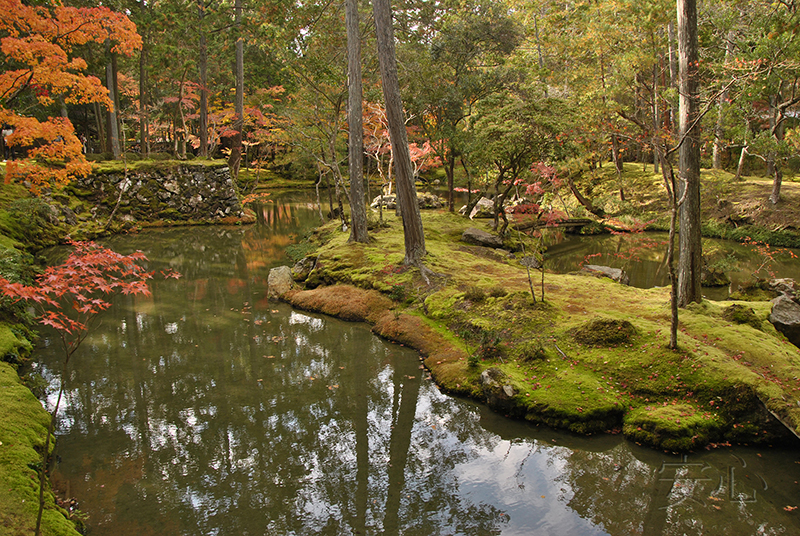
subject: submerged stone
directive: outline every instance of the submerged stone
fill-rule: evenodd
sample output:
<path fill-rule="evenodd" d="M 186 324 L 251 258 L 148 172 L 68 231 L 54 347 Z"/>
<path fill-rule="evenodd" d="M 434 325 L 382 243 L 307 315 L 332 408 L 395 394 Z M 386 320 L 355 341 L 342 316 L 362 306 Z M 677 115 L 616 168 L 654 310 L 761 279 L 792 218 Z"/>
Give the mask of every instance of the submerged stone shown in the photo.
<path fill-rule="evenodd" d="M 607 277 L 615 281 L 624 285 L 629 285 L 629 275 L 622 269 L 605 266 L 588 264 L 583 266 L 581 272 L 601 277 Z"/>

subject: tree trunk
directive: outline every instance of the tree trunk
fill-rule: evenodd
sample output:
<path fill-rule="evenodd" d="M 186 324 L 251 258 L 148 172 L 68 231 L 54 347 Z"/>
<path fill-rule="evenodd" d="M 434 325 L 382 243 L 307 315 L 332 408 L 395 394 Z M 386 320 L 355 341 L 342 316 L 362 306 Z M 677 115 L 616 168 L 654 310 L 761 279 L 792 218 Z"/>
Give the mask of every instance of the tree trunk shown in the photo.
<path fill-rule="evenodd" d="M 242 4 L 242 0 L 235 0 L 234 8 L 235 12 L 236 39 L 235 48 L 235 114 L 236 116 L 233 127 L 236 132 L 232 138 L 232 143 L 231 150 L 228 162 L 232 177 L 235 181 L 238 177 L 240 167 L 242 158 L 242 137 L 244 118 L 243 119 L 244 97 L 244 74 L 243 41 L 241 20 Z"/>
<path fill-rule="evenodd" d="M 679 150 L 679 175 L 681 186 L 681 197 L 686 198 L 680 208 L 679 263 L 679 304 L 682 308 L 692 302 L 702 302 L 702 294 L 700 285 L 702 261 L 700 218 L 700 154 L 698 78 L 698 52 L 696 0 L 677 0 L 680 98 L 679 105 L 681 144 Z"/>
<path fill-rule="evenodd" d="M 142 43 L 142 47 L 140 51 L 139 66 L 139 100 L 140 142 L 140 151 L 143 157 L 149 156 L 150 151 L 149 128 L 149 120 L 147 108 L 148 103 L 147 94 L 148 89 L 147 84 L 147 73 L 146 69 L 147 65 L 148 39 L 146 34 L 147 4 L 145 0 L 141 0 L 140 7 L 142 21 L 139 27 L 143 34 Z"/>
<path fill-rule="evenodd" d="M 782 181 L 782 172 L 780 163 L 777 158 L 777 154 L 773 151 L 771 155 L 773 183 L 773 187 L 769 199 L 772 205 L 776 205 L 780 200 Z M 778 117 L 778 111 L 776 106 L 776 112 L 774 116 L 774 124 L 771 125 L 771 131 L 775 140 L 779 143 L 784 140 L 785 132 L 783 116 Z M 775 101 L 780 100 L 779 96 L 775 96 Z M 771 115 L 771 123 L 773 122 Z"/>
<path fill-rule="evenodd" d="M 205 7 L 202 3 L 202 0 L 198 0 L 199 32 L 198 62 L 199 68 L 200 99 L 199 120 L 199 150 L 198 154 L 203 157 L 208 156 L 208 110 L 207 67 L 208 61 L 207 40 L 203 26 L 203 21 L 205 14 Z"/>
<path fill-rule="evenodd" d="M 653 133 L 651 143 L 653 154 L 653 165 L 654 173 L 658 173 L 659 169 L 659 160 L 657 144 L 658 144 L 658 135 L 660 128 L 660 118 L 659 97 L 658 92 L 659 88 L 658 84 L 659 80 L 659 62 L 654 63 L 653 70 L 653 80 L 652 103 L 653 125 Z"/>
<path fill-rule="evenodd" d="M 106 67 L 106 76 L 107 88 L 109 92 L 109 98 L 114 106 L 109 111 L 107 117 L 107 145 L 115 160 L 120 158 L 121 154 L 120 145 L 118 123 L 117 93 L 116 78 L 114 70 L 115 62 L 110 60 Z"/>
<path fill-rule="evenodd" d="M 398 200 L 403 214 L 404 241 L 405 247 L 405 264 L 418 264 L 426 253 L 424 234 L 414 183 L 403 114 L 403 109 L 398 80 L 390 0 L 373 0 L 373 9 L 378 49 L 378 55 L 391 143 L 394 158 Z"/>
<path fill-rule="evenodd" d="M 445 167 L 445 171 L 447 180 L 448 194 L 448 209 L 450 213 L 454 212 L 454 179 L 455 157 L 452 148 L 448 152 L 448 156 L 447 163 Z"/>
<path fill-rule="evenodd" d="M 717 120 L 715 125 L 712 163 L 713 169 L 723 169 L 722 156 L 724 149 L 723 141 L 724 133 L 724 108 L 729 98 L 727 89 L 720 93 L 718 100 L 718 107 Z M 734 35 L 731 30 L 727 36 L 726 52 L 724 61 L 726 65 L 730 63 L 730 59 L 733 54 L 733 41 Z"/>
<path fill-rule="evenodd" d="M 742 148 L 739 159 L 735 176 L 733 180 L 738 182 L 741 178 L 742 173 L 745 161 L 745 158 L 747 154 L 747 145 L 744 145 Z"/>
<path fill-rule="evenodd" d="M 182 133 L 181 137 L 179 157 L 185 160 L 186 156 L 186 145 L 188 132 L 187 127 L 185 114 L 183 110 L 183 103 L 185 80 L 187 73 L 187 69 L 185 69 L 181 78 L 179 89 L 178 109 L 181 122 Z"/>
<path fill-rule="evenodd" d="M 368 235 L 364 194 L 363 160 L 364 156 L 363 143 L 363 123 L 362 100 L 361 47 L 359 24 L 358 4 L 357 0 L 346 0 L 346 19 L 347 41 L 348 71 L 348 100 L 349 158 L 351 229 L 349 241 L 354 242 L 366 243 L 370 240 Z"/>

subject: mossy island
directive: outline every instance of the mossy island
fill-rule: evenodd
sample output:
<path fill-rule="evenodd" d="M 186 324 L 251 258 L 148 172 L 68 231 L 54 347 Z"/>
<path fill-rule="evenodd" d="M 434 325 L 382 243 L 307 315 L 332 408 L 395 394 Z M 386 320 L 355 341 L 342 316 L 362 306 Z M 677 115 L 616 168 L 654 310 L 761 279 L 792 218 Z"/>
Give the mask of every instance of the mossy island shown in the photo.
<path fill-rule="evenodd" d="M 671 451 L 693 450 L 714 443 L 768 444 L 793 440 L 800 429 L 800 352 L 768 322 L 771 302 L 704 302 L 680 311 L 679 352 L 669 350 L 669 292 L 667 288 L 639 289 L 589 275 L 545 273 L 542 288 L 537 270 L 534 283 L 537 301 L 532 300 L 527 270 L 513 253 L 466 244 L 461 239 L 462 232 L 475 223 L 445 212 L 423 213 L 428 253 L 424 264 L 434 274 L 425 276 L 416 268 L 403 266 L 401 223 L 387 218 L 383 227 L 373 229 L 369 245 L 353 244 L 332 224 L 320 228 L 312 238 L 320 245 L 313 253 L 314 268 L 305 278 L 305 290 L 293 289 L 282 296 L 296 307 L 372 323 L 377 334 L 420 350 L 435 382 L 446 392 L 480 399 L 506 415 L 581 433 L 621 433 L 636 442 Z"/>

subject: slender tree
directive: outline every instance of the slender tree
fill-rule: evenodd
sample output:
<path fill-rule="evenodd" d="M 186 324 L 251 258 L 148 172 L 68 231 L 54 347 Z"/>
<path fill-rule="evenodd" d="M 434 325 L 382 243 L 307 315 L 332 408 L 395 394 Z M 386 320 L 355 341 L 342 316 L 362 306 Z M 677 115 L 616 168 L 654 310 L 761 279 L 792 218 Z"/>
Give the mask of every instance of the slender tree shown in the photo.
<path fill-rule="evenodd" d="M 362 101 L 361 44 L 359 27 L 358 4 L 357 0 L 346 0 L 347 55 L 348 59 L 348 90 L 349 160 L 351 229 L 350 241 L 361 242 L 365 243 L 369 241 L 367 227 L 363 180 L 363 161 L 364 157 L 363 142 Z"/>
<path fill-rule="evenodd" d="M 701 287 L 700 283 L 702 264 L 701 231 L 700 224 L 700 151 L 699 104 L 697 12 L 696 0 L 677 0 L 678 57 L 679 65 L 679 122 L 682 141 L 679 151 L 679 174 L 681 190 L 684 201 L 680 208 L 679 261 L 678 271 L 679 291 L 679 304 L 682 308 L 691 302 L 702 302 Z"/>
<path fill-rule="evenodd" d="M 234 71 L 235 79 L 235 102 L 234 104 L 235 116 L 233 128 L 235 133 L 232 139 L 231 153 L 228 161 L 231 173 L 234 179 L 238 178 L 242 157 L 242 140 L 244 121 L 244 44 L 242 32 L 242 0 L 235 0 L 235 26 L 236 30 L 235 57 L 235 67 Z"/>
<path fill-rule="evenodd" d="M 394 159 L 398 200 L 403 220 L 405 252 L 404 263 L 418 265 L 426 253 L 423 227 L 413 179 L 413 173 L 408 146 L 402 102 L 399 87 L 392 20 L 391 6 L 388 0 L 373 0 L 373 9 L 376 31 L 379 63 L 391 143 Z"/>

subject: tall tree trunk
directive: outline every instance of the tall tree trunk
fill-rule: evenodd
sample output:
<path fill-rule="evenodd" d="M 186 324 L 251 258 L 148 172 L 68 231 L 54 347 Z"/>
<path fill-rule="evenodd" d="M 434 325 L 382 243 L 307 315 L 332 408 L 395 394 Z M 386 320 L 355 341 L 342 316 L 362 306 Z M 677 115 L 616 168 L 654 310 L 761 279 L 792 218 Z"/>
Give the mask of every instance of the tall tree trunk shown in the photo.
<path fill-rule="evenodd" d="M 117 91 L 116 78 L 114 70 L 115 62 L 109 59 L 106 69 L 106 76 L 107 88 L 109 92 L 109 97 L 114 107 L 107 113 L 107 132 L 108 138 L 107 145 L 115 160 L 120 158 L 121 154 L 120 146 L 118 122 Z"/>
<path fill-rule="evenodd" d="M 198 0 L 199 32 L 198 62 L 199 66 L 200 99 L 199 122 L 199 155 L 204 157 L 208 155 L 208 92 L 207 67 L 208 61 L 207 38 L 203 27 L 206 7 L 201 0 Z"/>
<path fill-rule="evenodd" d="M 698 53 L 696 0 L 677 0 L 677 6 L 680 96 L 679 101 L 680 131 L 682 143 L 679 149 L 679 174 L 684 201 L 680 208 L 679 263 L 679 304 L 682 308 L 692 302 L 702 302 L 702 294 L 700 285 L 702 261 L 700 218 L 700 162 Z"/>
<path fill-rule="evenodd" d="M 188 68 L 184 70 L 181 78 L 179 88 L 179 99 L 177 104 L 180 118 L 182 131 L 180 145 L 179 157 L 182 159 L 186 159 L 186 153 L 187 137 L 188 133 L 185 114 L 183 108 L 183 102 L 185 81 L 188 70 Z"/>
<path fill-rule="evenodd" d="M 379 62 L 392 150 L 394 156 L 398 198 L 403 216 L 405 255 L 404 264 L 418 264 L 426 253 L 424 234 L 413 178 L 413 173 L 410 158 L 397 70 L 390 0 L 373 0 L 373 11 L 376 29 Z"/>
<path fill-rule="evenodd" d="M 658 173 L 659 169 L 659 160 L 657 144 L 658 144 L 658 133 L 660 126 L 660 118 L 659 97 L 658 93 L 659 87 L 659 60 L 653 65 L 653 79 L 652 104 L 653 126 L 653 135 L 651 141 L 653 156 L 653 163 L 654 173 Z"/>
<path fill-rule="evenodd" d="M 364 157 L 363 142 L 363 128 L 361 62 L 361 43 L 359 25 L 358 0 L 346 0 L 346 14 L 348 77 L 349 172 L 350 186 L 351 232 L 349 241 L 353 242 L 367 243 L 369 239 L 367 228 L 366 211 L 364 192 L 363 161 Z"/>
<path fill-rule="evenodd" d="M 243 116 L 244 100 L 244 68 L 243 41 L 241 19 L 242 7 L 241 0 L 235 0 L 234 8 L 235 12 L 236 39 L 235 48 L 235 113 L 236 117 L 233 127 L 236 133 L 232 138 L 232 143 L 231 150 L 228 162 L 232 177 L 237 180 L 242 158 L 242 146 L 243 128 L 244 120 Z"/>
<path fill-rule="evenodd" d="M 450 213 L 454 212 L 454 177 L 455 159 L 454 152 L 451 147 L 448 153 L 447 163 L 445 166 L 445 171 L 447 180 L 448 194 L 448 209 Z"/>
<path fill-rule="evenodd" d="M 146 27 L 147 21 L 147 1 L 141 0 L 140 8 L 142 19 L 139 28 L 143 35 L 142 44 L 139 60 L 139 100 L 140 108 L 139 112 L 140 128 L 140 153 L 145 157 L 149 156 L 150 150 L 148 104 L 147 69 L 147 64 L 148 40 Z"/>
<path fill-rule="evenodd" d="M 729 98 L 727 88 L 720 93 L 718 100 L 718 109 L 717 118 L 714 131 L 714 141 L 713 148 L 712 165 L 714 169 L 723 169 L 722 156 L 724 149 L 723 141 L 724 133 L 724 108 Z M 733 53 L 733 41 L 734 35 L 732 30 L 727 35 L 726 43 L 725 64 L 729 64 Z"/>
<path fill-rule="evenodd" d="M 776 159 L 774 159 L 773 168 L 773 188 L 769 199 L 772 205 L 776 205 L 780 200 L 782 181 L 782 172 L 780 162 Z M 777 142 L 783 141 L 785 136 L 785 122 L 781 120 L 773 129 L 773 135 Z"/>

